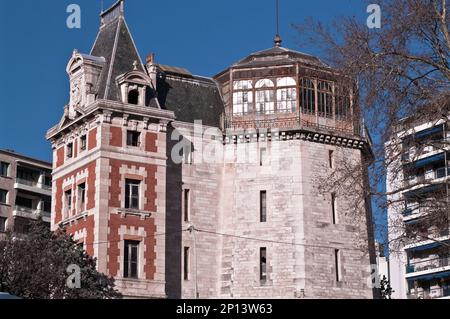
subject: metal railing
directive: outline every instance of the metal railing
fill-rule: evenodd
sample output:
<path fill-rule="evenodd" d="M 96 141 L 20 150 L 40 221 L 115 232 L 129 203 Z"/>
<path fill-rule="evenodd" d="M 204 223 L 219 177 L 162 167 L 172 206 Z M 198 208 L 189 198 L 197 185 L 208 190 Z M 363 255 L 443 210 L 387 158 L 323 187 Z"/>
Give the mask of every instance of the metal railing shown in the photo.
<path fill-rule="evenodd" d="M 415 184 L 419 184 L 436 179 L 439 179 L 448 176 L 450 176 L 450 167 L 447 167 L 447 171 L 445 167 L 441 167 L 433 171 L 433 173 L 428 175 L 423 175 L 408 177 L 404 179 L 404 182 L 406 186 L 414 185 Z"/>
<path fill-rule="evenodd" d="M 423 290 L 422 291 L 412 292 L 408 293 L 407 298 L 410 299 L 433 299 L 446 297 L 450 297 L 450 285 L 445 287 L 436 288 Z"/>
<path fill-rule="evenodd" d="M 354 135 L 363 137 L 365 135 L 362 131 L 361 127 L 355 125 L 351 122 L 336 121 L 336 123 L 340 122 L 349 124 L 347 128 L 336 126 L 325 125 L 314 122 L 303 120 L 299 115 L 283 116 L 284 112 L 282 113 L 276 113 L 281 117 L 273 117 L 274 114 L 270 114 L 266 117 L 259 116 L 249 117 L 239 118 L 239 116 L 226 116 L 224 119 L 224 126 L 228 129 L 237 129 L 280 128 L 285 128 L 301 126 L 309 128 L 318 129 L 324 131 L 330 131 L 342 133 L 354 136 Z"/>
<path fill-rule="evenodd" d="M 442 257 L 435 258 L 426 260 L 416 261 L 418 262 L 409 263 L 406 267 L 406 273 L 410 273 L 422 271 L 439 268 L 441 267 L 445 267 L 450 265 L 450 253 L 449 255 Z"/>

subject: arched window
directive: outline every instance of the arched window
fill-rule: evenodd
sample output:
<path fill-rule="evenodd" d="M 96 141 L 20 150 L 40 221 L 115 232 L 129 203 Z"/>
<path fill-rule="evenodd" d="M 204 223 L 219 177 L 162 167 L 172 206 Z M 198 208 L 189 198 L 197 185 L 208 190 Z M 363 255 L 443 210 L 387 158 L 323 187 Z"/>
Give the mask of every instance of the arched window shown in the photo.
<path fill-rule="evenodd" d="M 302 113 L 307 114 L 315 114 L 315 89 L 314 84 L 312 80 L 307 78 L 302 78 L 300 82 L 301 89 L 301 109 Z"/>
<path fill-rule="evenodd" d="M 277 80 L 277 112 L 295 112 L 297 102 L 297 98 L 296 83 L 294 79 L 290 77 L 286 77 Z"/>
<path fill-rule="evenodd" d="M 128 94 L 128 103 L 131 104 L 138 105 L 139 101 L 139 94 L 138 90 L 134 89 L 135 90 L 131 90 Z"/>
<path fill-rule="evenodd" d="M 274 86 L 274 84 L 272 80 L 266 79 L 262 79 L 258 81 L 257 82 L 255 86 L 256 89 L 267 88 L 273 88 Z"/>
<path fill-rule="evenodd" d="M 347 87 L 339 86 L 335 88 L 336 95 L 335 93 L 336 105 L 336 119 L 342 121 L 346 121 L 350 119 L 351 117 L 351 111 L 350 92 Z"/>
<path fill-rule="evenodd" d="M 256 82 L 255 88 L 257 89 L 256 94 L 256 110 L 258 114 L 274 114 L 274 82 L 268 79 L 263 79 Z"/>
<path fill-rule="evenodd" d="M 318 84 L 318 108 L 319 116 L 323 117 L 332 118 L 333 116 L 333 104 L 332 100 L 333 96 L 332 91 L 332 87 L 331 83 L 323 81 L 319 81 Z"/>
<path fill-rule="evenodd" d="M 248 80 L 238 81 L 234 82 L 233 88 L 234 92 L 233 93 L 233 115 L 237 116 L 247 114 L 253 105 L 252 82 Z"/>

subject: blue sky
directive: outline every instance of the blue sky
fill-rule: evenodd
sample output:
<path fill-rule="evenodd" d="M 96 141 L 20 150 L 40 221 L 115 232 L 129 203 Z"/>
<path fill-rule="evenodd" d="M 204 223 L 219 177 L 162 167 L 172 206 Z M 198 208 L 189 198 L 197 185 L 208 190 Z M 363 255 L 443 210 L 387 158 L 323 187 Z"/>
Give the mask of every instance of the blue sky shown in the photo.
<path fill-rule="evenodd" d="M 13 1 L 2 1 L 0 11 L 0 147 L 12 150 L 51 162 L 51 146 L 45 139 L 46 131 L 58 122 L 69 97 L 69 83 L 65 68 L 74 48 L 88 54 L 98 31 L 101 0 L 17 0 Z M 272 47 L 275 30 L 275 0 L 167 0 L 163 1 L 145 0 L 125 0 L 126 19 L 143 60 L 148 53 L 154 52 L 158 63 L 185 67 L 195 74 L 211 77 L 236 61 L 253 52 Z M 302 23 L 305 19 L 312 17 L 326 24 L 340 16 L 356 16 L 363 22 L 367 17 L 365 0 L 323 0 L 319 1 L 289 0 L 280 0 L 280 30 L 283 40 L 283 46 L 317 55 L 315 48 L 299 46 L 300 34 L 292 28 L 292 24 Z M 70 29 L 66 27 L 67 7 L 71 3 L 81 6 L 81 29 Z M 109 7 L 116 0 L 104 0 L 104 8 Z"/>
<path fill-rule="evenodd" d="M 0 120 L 0 148 L 14 149 L 18 152 L 51 161 L 51 146 L 44 138 L 46 130 L 58 122 L 69 95 L 67 74 L 65 68 L 73 48 L 88 54 L 98 31 L 101 0 L 16 0 L 12 1 L 2 1 L 0 11 Z M 275 0 L 169 0 L 163 1 L 125 0 L 126 18 L 142 58 L 154 51 L 158 63 L 181 66 L 198 75 L 212 76 L 237 60 L 255 51 L 271 47 L 275 30 Z M 365 4 L 360 0 L 324 0 L 318 1 L 280 0 L 280 30 L 284 41 L 283 46 L 314 54 L 314 48 L 299 47 L 298 42 L 300 35 L 290 26 L 311 16 L 326 23 L 339 15 L 355 15 L 366 19 Z M 66 28 L 67 6 L 73 3 L 80 5 L 82 22 L 81 29 Z M 105 8 L 113 4 L 115 0 L 104 0 Z"/>

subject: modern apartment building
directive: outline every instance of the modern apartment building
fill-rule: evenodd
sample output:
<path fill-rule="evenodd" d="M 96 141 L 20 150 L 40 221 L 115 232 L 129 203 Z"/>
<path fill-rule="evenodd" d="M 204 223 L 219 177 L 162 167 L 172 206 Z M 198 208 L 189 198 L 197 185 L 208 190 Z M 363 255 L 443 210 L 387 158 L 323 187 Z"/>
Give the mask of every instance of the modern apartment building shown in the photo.
<path fill-rule="evenodd" d="M 449 119 L 437 119 L 431 122 L 412 122 L 408 119 L 404 119 L 399 125 L 391 140 L 386 146 L 386 158 L 391 162 L 388 167 L 387 182 L 388 202 L 389 240 L 391 244 L 390 251 L 390 274 L 391 284 L 394 291 L 393 298 L 427 299 L 432 298 L 450 298 L 450 257 L 449 220 L 450 146 Z"/>
<path fill-rule="evenodd" d="M 18 233 L 26 233 L 28 228 L 29 220 L 41 217 L 45 221 L 50 223 L 51 202 L 51 180 L 52 164 L 15 153 L 14 151 L 0 150 L 0 233 L 4 233 L 8 229 Z"/>
<path fill-rule="evenodd" d="M 354 85 L 315 57 L 282 47 L 281 38 L 277 36 L 273 47 L 247 56 L 212 78 L 194 75 L 186 69 L 158 64 L 152 54 L 143 64 L 125 20 L 123 1 L 119 1 L 101 14 L 100 29 L 90 54 L 83 54 L 75 50 L 67 66 L 70 84 L 70 98 L 60 122 L 47 132 L 53 148 L 52 228 L 64 227 L 98 262 L 98 270 L 116 278 L 116 285 L 126 297 L 193 298 L 373 298 L 373 289 L 368 283 L 375 260 L 370 204 L 364 193 L 348 188 L 356 201 L 349 201 L 338 192 L 320 193 L 316 186 L 318 177 L 325 178 L 345 162 L 355 162 L 361 170 L 359 185 L 367 182 L 367 172 L 364 166 L 372 157 L 370 140 L 362 128 Z M 349 207 L 362 209 L 358 219 L 348 215 Z"/>

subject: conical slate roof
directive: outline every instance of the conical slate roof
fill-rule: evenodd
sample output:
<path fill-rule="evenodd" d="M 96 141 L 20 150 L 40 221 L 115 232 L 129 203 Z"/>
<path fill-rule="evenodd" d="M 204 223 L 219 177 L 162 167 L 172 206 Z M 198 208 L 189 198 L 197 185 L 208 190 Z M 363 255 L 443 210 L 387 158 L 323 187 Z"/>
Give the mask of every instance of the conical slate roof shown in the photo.
<path fill-rule="evenodd" d="M 106 62 L 102 72 L 98 88 L 98 98 L 116 101 L 120 101 L 119 91 L 115 81 L 118 76 L 134 69 L 134 65 L 137 61 L 136 69 L 145 73 L 144 67 L 138 53 L 134 42 L 124 18 L 123 9 L 123 0 L 119 0 L 112 7 L 101 14 L 102 23 L 95 42 L 91 51 L 90 55 L 105 58 Z"/>

